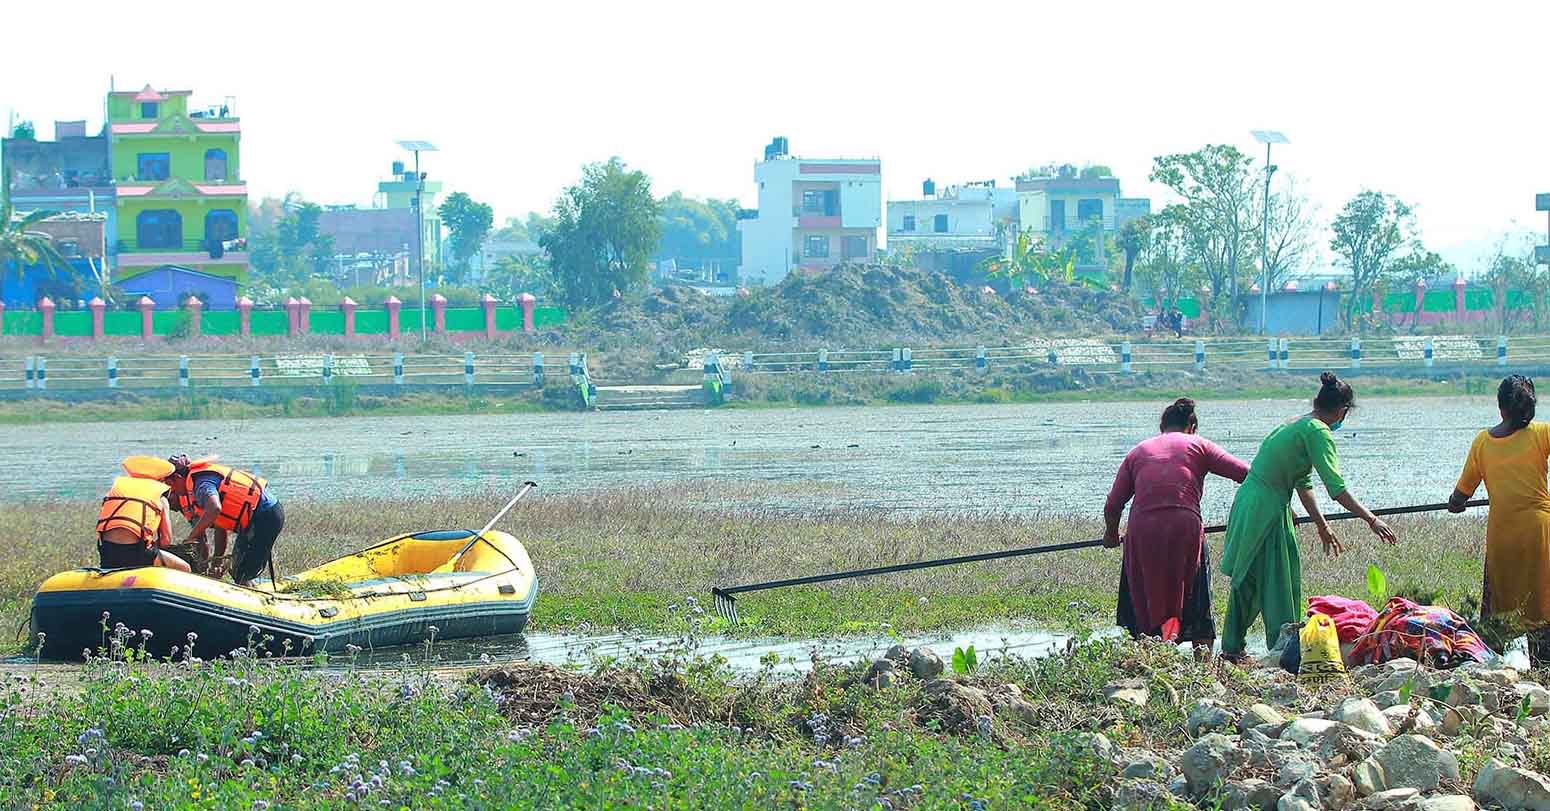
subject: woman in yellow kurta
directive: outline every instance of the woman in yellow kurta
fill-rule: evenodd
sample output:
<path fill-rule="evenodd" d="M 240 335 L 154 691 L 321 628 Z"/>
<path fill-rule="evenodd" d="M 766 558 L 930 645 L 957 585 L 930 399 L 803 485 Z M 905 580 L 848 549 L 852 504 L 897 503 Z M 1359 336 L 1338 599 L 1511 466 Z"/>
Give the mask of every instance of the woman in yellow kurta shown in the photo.
<path fill-rule="evenodd" d="M 1482 616 L 1506 622 L 1514 631 L 1538 631 L 1550 625 L 1550 491 L 1547 487 L 1547 469 L 1550 465 L 1550 424 L 1533 422 L 1537 397 L 1532 380 L 1515 374 L 1503 380 L 1497 392 L 1501 423 L 1480 433 L 1473 442 L 1455 490 L 1449 501 L 1450 512 L 1460 512 L 1483 481 L 1490 497 L 1486 537 L 1486 556 Z M 1537 664 L 1550 660 L 1550 633 L 1531 634 L 1530 654 Z"/>

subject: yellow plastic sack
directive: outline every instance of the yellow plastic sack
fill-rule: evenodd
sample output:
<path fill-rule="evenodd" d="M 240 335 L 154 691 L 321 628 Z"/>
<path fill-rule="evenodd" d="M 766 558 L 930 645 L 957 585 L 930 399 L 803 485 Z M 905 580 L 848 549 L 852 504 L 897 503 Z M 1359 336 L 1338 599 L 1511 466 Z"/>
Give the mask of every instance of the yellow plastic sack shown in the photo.
<path fill-rule="evenodd" d="M 1346 671 L 1341 654 L 1337 630 L 1333 619 L 1321 613 L 1312 613 L 1299 633 L 1301 658 L 1298 670 L 1298 681 L 1309 684 L 1320 684 L 1346 679 Z"/>

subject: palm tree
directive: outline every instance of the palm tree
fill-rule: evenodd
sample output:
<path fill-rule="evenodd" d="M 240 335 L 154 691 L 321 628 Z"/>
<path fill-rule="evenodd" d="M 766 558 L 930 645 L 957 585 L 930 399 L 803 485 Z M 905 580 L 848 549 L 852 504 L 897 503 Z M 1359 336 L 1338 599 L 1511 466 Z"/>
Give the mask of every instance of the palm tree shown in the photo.
<path fill-rule="evenodd" d="M 56 270 L 68 270 L 69 265 L 54 245 L 52 237 L 47 234 L 29 229 L 37 223 L 54 215 L 53 211 L 36 211 L 16 219 L 10 196 L 11 174 L 8 170 L 0 187 L 0 284 L 7 275 L 14 275 L 20 282 L 26 267 L 40 263 L 51 276 Z"/>

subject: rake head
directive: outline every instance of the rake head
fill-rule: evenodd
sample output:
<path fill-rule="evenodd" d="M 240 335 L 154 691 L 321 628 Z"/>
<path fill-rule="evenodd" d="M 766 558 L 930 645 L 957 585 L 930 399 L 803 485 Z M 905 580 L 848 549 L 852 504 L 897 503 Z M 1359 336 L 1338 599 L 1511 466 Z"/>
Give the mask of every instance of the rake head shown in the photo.
<path fill-rule="evenodd" d="M 713 588 L 712 592 L 715 609 L 720 616 L 734 624 L 739 622 L 736 600 L 735 596 L 719 588 Z"/>

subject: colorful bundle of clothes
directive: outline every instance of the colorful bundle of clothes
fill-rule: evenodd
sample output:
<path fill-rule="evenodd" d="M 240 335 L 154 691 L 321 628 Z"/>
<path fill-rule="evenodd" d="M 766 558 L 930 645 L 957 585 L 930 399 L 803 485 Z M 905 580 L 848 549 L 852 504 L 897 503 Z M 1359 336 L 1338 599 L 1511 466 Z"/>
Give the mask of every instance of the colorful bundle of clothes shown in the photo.
<path fill-rule="evenodd" d="M 1363 600 L 1346 598 L 1333 595 L 1309 597 L 1308 614 L 1318 613 L 1329 617 L 1333 620 L 1341 643 L 1352 643 L 1371 628 L 1378 616 L 1378 612 Z"/>
<path fill-rule="evenodd" d="M 1399 658 L 1409 658 L 1440 668 L 1449 668 L 1469 661 L 1488 662 L 1495 658 L 1477 633 L 1459 616 L 1446 608 L 1434 606 L 1421 606 L 1400 596 L 1390 599 L 1366 633 L 1360 636 L 1349 658 L 1353 665 L 1378 664 Z"/>

